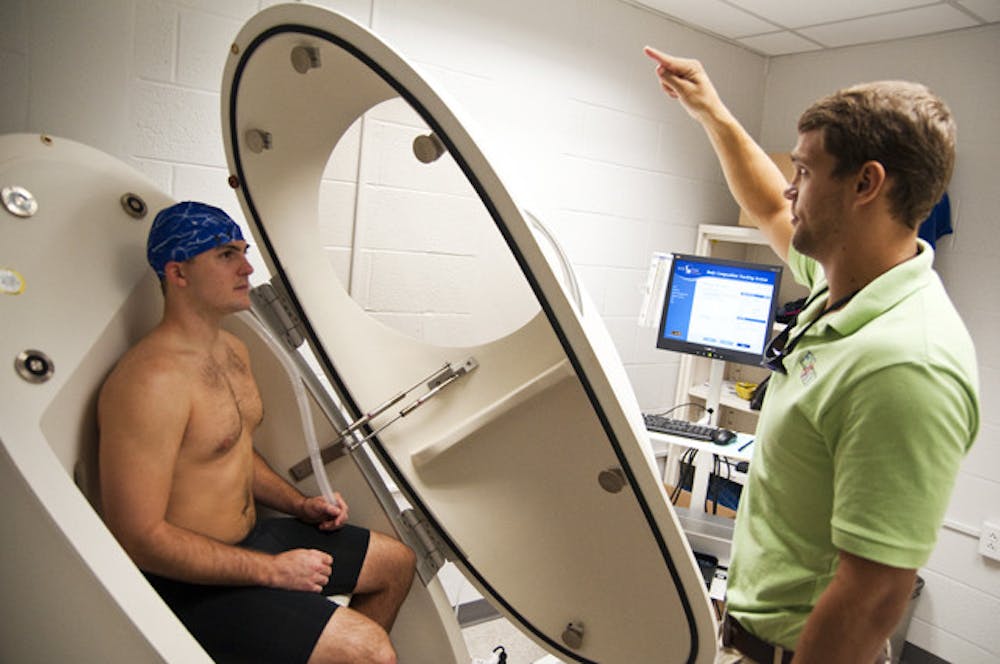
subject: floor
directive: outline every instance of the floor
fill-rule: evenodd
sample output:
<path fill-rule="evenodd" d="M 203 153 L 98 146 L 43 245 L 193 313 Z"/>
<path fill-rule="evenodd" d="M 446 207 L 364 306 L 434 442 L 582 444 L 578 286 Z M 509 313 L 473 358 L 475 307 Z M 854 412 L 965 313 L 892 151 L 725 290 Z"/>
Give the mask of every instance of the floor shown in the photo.
<path fill-rule="evenodd" d="M 497 646 L 503 646 L 507 656 L 506 664 L 559 664 L 559 660 L 548 656 L 546 652 L 504 618 L 500 617 L 463 628 L 462 632 L 474 662 L 481 659 L 484 663 L 492 661 L 493 651 Z"/>
<path fill-rule="evenodd" d="M 498 646 L 502 646 L 507 655 L 506 664 L 561 664 L 561 660 L 551 656 L 502 617 L 498 617 L 482 622 L 464 627 L 462 632 L 474 664 L 493 664 L 493 651 Z M 900 664 L 946 664 L 948 663 L 907 643 L 901 654 Z"/>

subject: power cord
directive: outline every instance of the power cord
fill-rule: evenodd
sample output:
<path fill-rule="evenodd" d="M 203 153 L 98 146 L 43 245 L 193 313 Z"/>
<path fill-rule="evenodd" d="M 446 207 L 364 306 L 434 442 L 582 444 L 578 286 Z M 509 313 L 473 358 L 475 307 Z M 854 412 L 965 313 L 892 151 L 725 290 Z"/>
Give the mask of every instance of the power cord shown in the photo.
<path fill-rule="evenodd" d="M 470 664 L 507 664 L 507 654 L 503 646 L 501 645 L 493 649 L 492 656 L 488 659 L 474 658 Z"/>
<path fill-rule="evenodd" d="M 658 416 L 666 416 L 680 408 L 693 406 L 700 408 L 710 415 L 715 411 L 711 408 L 708 408 L 704 405 L 694 402 L 688 402 L 686 403 L 679 404 L 659 413 L 654 414 Z"/>
<path fill-rule="evenodd" d="M 671 493 L 670 498 L 672 504 L 676 505 L 685 484 L 689 483 L 693 480 L 694 472 L 694 463 L 698 450 L 694 448 L 688 448 L 684 453 L 679 461 L 678 480 Z"/>

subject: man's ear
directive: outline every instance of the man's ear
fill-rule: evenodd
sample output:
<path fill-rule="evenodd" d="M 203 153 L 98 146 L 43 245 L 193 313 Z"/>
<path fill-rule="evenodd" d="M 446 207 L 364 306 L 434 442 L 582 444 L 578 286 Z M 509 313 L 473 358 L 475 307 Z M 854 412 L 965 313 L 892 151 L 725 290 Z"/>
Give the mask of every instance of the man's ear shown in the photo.
<path fill-rule="evenodd" d="M 864 163 L 855 177 L 855 184 L 858 201 L 862 203 L 866 203 L 877 198 L 880 193 L 882 193 L 886 186 L 886 172 L 884 167 L 880 162 L 872 160 Z"/>
<path fill-rule="evenodd" d="M 186 286 L 186 276 L 185 267 L 182 262 L 174 261 L 168 261 L 164 267 L 164 277 L 165 281 L 181 286 Z"/>

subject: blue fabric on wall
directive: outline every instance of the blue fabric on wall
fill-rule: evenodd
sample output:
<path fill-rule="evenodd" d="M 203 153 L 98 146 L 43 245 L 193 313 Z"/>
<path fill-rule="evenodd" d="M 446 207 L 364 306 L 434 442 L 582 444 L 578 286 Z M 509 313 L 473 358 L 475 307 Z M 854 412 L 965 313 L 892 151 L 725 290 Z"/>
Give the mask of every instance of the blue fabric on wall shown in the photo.
<path fill-rule="evenodd" d="M 942 236 L 953 233 L 953 229 L 951 224 L 950 201 L 947 193 L 945 193 L 940 201 L 935 205 L 927 219 L 922 222 L 918 232 L 919 237 L 925 240 L 934 248 L 936 240 Z"/>

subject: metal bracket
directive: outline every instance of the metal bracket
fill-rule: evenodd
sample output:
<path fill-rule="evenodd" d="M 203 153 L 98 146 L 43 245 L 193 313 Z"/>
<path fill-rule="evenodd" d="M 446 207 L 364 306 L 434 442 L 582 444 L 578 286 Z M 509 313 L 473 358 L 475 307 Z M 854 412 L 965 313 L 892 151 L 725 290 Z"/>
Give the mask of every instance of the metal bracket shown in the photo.
<path fill-rule="evenodd" d="M 250 295 L 255 311 L 269 329 L 281 337 L 291 350 L 297 348 L 305 341 L 304 330 L 301 319 L 297 315 L 291 305 L 290 298 L 279 282 L 273 281 L 251 289 Z"/>
<path fill-rule="evenodd" d="M 430 375 L 422 379 L 409 388 L 400 392 L 382 404 L 355 420 L 339 433 L 338 438 L 321 450 L 321 459 L 326 463 L 346 454 L 353 452 L 377 434 L 400 419 L 408 415 L 441 392 L 446 387 L 478 367 L 478 362 L 470 356 L 457 368 L 448 363 Z M 427 392 L 418 397 L 398 411 L 395 417 L 366 435 L 362 435 L 361 428 L 369 424 L 376 418 L 404 399 L 407 395 L 422 384 L 426 384 Z M 310 461 L 307 457 L 289 468 L 289 473 L 297 480 L 301 480 L 313 474 Z"/>
<path fill-rule="evenodd" d="M 435 396 L 445 387 L 478 367 L 478 362 L 470 356 L 457 368 L 453 368 L 449 362 L 426 382 L 428 392 L 400 411 L 400 416 L 404 417 L 427 401 Z"/>
<path fill-rule="evenodd" d="M 348 454 L 347 448 L 343 441 L 338 440 L 320 449 L 320 458 L 324 465 Z M 309 456 L 289 468 L 289 473 L 294 480 L 298 482 L 312 475 L 314 471 Z"/>

